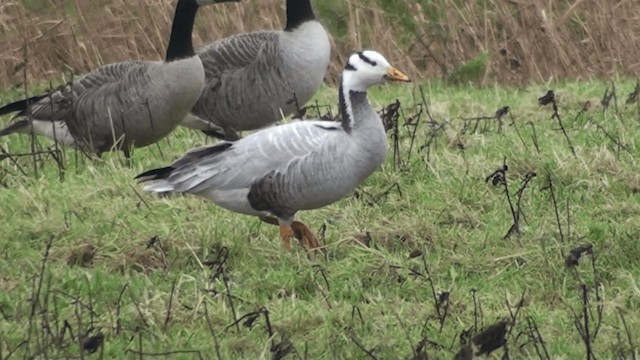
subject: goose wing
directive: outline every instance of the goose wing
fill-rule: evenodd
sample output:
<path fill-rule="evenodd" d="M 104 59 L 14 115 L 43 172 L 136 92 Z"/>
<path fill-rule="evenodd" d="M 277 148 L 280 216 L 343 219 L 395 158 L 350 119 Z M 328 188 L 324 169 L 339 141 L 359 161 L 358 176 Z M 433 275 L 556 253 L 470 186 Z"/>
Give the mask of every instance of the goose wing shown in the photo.
<path fill-rule="evenodd" d="M 248 79 L 258 79 L 260 74 L 277 64 L 274 64 L 279 47 L 279 40 L 278 33 L 273 31 L 263 31 L 246 34 L 240 34 L 215 42 L 198 52 L 205 70 L 205 86 L 200 99 L 194 108 L 195 112 L 200 115 L 207 114 L 209 109 L 214 109 L 219 96 L 223 94 L 228 107 L 233 109 L 241 106 L 241 101 L 244 97 L 242 92 L 247 90 L 246 86 L 227 86 L 223 84 L 247 84 L 247 86 L 256 86 L 255 82 L 247 83 Z"/>
<path fill-rule="evenodd" d="M 280 174 L 287 178 L 298 178 L 311 175 L 321 162 L 318 157 L 331 151 L 331 147 L 336 144 L 335 135 L 341 131 L 339 124 L 320 121 L 296 121 L 291 123 L 264 129 L 232 143 L 224 142 L 197 148 L 188 152 L 168 167 L 149 171 L 138 176 L 141 181 L 152 181 L 144 190 L 151 191 L 171 191 L 196 193 L 208 190 L 226 190 L 247 189 L 271 174 Z"/>
<path fill-rule="evenodd" d="M 119 99 L 110 99 L 106 96 L 105 89 L 114 89 L 114 84 L 121 83 L 127 79 L 131 73 L 139 73 L 148 67 L 148 63 L 140 61 L 132 61 L 105 65 L 70 82 L 49 93 L 41 96 L 39 100 L 31 105 L 29 109 L 22 110 L 18 115 L 26 115 L 29 111 L 33 117 L 40 120 L 56 121 L 73 119 L 75 115 L 73 110 L 87 105 L 87 99 L 95 98 L 97 94 L 103 98 L 105 102 L 117 102 L 121 103 L 123 98 L 126 99 L 135 94 L 130 93 L 136 89 L 126 88 L 123 89 L 129 93 L 115 94 Z"/>
<path fill-rule="evenodd" d="M 227 72 L 243 68 L 250 65 L 258 58 L 260 53 L 264 51 L 265 46 L 277 43 L 278 39 L 277 33 L 272 31 L 260 31 L 251 33 L 235 35 L 215 42 L 201 49 L 198 54 L 203 63 L 207 80 L 214 80 Z"/>

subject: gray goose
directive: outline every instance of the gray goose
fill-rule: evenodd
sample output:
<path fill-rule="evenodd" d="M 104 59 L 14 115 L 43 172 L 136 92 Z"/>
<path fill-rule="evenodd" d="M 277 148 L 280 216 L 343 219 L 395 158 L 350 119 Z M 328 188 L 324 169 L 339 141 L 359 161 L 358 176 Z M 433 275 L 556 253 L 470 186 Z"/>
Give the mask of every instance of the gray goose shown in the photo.
<path fill-rule="evenodd" d="M 331 48 L 326 30 L 316 19 L 309 0 L 287 0 L 286 5 L 287 22 L 284 30 L 270 31 L 260 31 L 235 35 L 215 42 L 198 51 L 204 65 L 206 77 L 205 87 L 200 98 L 182 124 L 186 127 L 202 131 L 209 135 L 228 140 L 235 140 L 239 138 L 238 131 L 255 130 L 276 122 L 293 113 L 298 106 L 302 106 L 314 95 L 321 85 L 329 65 Z"/>
<path fill-rule="evenodd" d="M 49 93 L 14 102 L 0 108 L 0 115 L 17 112 L 17 120 L 0 131 L 0 136 L 16 133 L 28 133 L 45 136 L 63 145 L 76 147 L 99 156 L 106 151 L 120 148 L 129 159 L 131 147 L 143 147 L 154 143 L 165 137 L 177 127 L 200 96 L 205 79 L 202 61 L 195 53 L 192 43 L 192 31 L 195 17 L 199 6 L 239 0 L 179 0 L 176 7 L 170 38 L 164 61 L 128 61 L 105 65 Z"/>
<path fill-rule="evenodd" d="M 141 182 L 147 182 L 144 191 L 189 193 L 201 196 L 228 210 L 257 217 L 266 222 L 279 225 L 281 238 L 287 251 L 291 249 L 290 240 L 294 234 L 301 239 L 302 245 L 312 248 L 319 247 L 316 238 L 306 225 L 293 219 L 298 211 L 316 209 L 329 205 L 348 195 L 383 163 L 388 148 L 385 130 L 381 120 L 368 101 L 367 92 L 368 87 L 387 81 L 410 81 L 408 77 L 391 66 L 380 53 L 368 50 L 351 55 L 344 69 L 338 95 L 342 122 L 330 122 L 318 120 L 295 121 L 279 126 L 265 128 L 234 142 L 225 141 L 192 149 L 168 166 L 147 171 L 135 177 Z"/>

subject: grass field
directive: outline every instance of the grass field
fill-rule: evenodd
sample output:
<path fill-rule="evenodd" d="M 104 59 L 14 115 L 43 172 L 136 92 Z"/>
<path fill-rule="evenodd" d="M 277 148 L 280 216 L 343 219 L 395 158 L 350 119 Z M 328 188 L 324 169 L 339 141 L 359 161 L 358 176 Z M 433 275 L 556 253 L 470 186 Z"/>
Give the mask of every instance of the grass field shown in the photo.
<path fill-rule="evenodd" d="M 233 214 L 193 196 L 162 198 L 142 192 L 132 178 L 143 170 L 162 165 L 206 140 L 198 134 L 180 129 L 158 146 L 135 151 L 132 167 L 124 167 L 121 155 L 114 153 L 92 162 L 67 149 L 62 172 L 52 155 L 4 157 L 0 162 L 0 311 L 0 359 L 29 358 L 60 358 L 283 359 L 471 359 L 470 351 L 480 352 L 503 345 L 488 357 L 559 359 L 637 359 L 640 340 L 640 199 L 640 103 L 626 100 L 637 85 L 633 79 L 617 78 L 613 84 L 594 81 L 530 86 L 526 88 L 487 87 L 482 89 L 430 83 L 415 85 L 382 87 L 371 91 L 372 102 L 380 109 L 398 99 L 401 104 L 397 126 L 390 120 L 390 151 L 385 165 L 359 188 L 356 195 L 324 209 L 300 213 L 298 217 L 321 235 L 324 253 L 310 255 L 298 245 L 291 254 L 285 253 L 276 228 L 251 217 Z M 31 138 L 13 136 L 0 139 L 0 147 L 14 154 L 32 152 Z M 550 105 L 540 106 L 537 99 L 553 88 L 565 137 Z M 313 100 L 336 108 L 336 89 L 326 87 Z M 16 92 L 0 94 L 1 103 L 20 97 Z M 509 113 L 496 120 L 495 112 L 509 105 Z M 615 92 L 608 102 L 601 99 L 615 83 Z M 493 119 L 464 120 L 485 115 Z"/>

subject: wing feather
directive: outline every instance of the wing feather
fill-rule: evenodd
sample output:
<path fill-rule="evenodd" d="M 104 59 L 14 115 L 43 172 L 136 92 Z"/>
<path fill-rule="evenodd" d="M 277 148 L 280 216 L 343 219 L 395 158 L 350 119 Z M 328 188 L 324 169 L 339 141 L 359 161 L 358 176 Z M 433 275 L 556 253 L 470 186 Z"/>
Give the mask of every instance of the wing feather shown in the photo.
<path fill-rule="evenodd" d="M 31 114 L 35 119 L 53 121 L 66 120 L 72 118 L 75 105 L 83 99 L 92 97 L 103 92 L 105 88 L 124 82 L 128 83 L 130 78 L 129 73 L 142 70 L 147 68 L 151 62 L 133 61 L 105 65 L 72 81 L 45 95 L 37 102 L 31 105 Z"/>
<path fill-rule="evenodd" d="M 206 47 L 199 52 L 205 71 L 205 86 L 200 99 L 193 109 L 194 113 L 204 119 L 213 120 L 211 115 L 215 112 L 220 113 L 222 117 L 229 117 L 243 106 L 243 100 L 247 97 L 258 97 L 263 84 L 258 84 L 257 80 L 263 77 L 273 67 L 277 68 L 274 63 L 279 50 L 279 40 L 278 33 L 273 31 L 262 31 L 246 34 L 239 34 L 216 42 Z"/>
<path fill-rule="evenodd" d="M 285 125 L 275 126 L 253 134 L 232 143 L 222 151 L 213 151 L 218 144 L 192 150 L 169 166 L 174 169 L 165 181 L 172 185 L 174 191 L 195 193 L 208 189 L 215 189 L 226 190 L 250 188 L 253 183 L 271 172 L 275 172 L 295 176 L 304 176 L 304 174 L 290 174 L 291 170 L 300 172 L 313 165 L 314 157 L 318 155 L 322 147 L 335 136 L 338 132 L 317 126 L 318 121 L 297 121 Z"/>

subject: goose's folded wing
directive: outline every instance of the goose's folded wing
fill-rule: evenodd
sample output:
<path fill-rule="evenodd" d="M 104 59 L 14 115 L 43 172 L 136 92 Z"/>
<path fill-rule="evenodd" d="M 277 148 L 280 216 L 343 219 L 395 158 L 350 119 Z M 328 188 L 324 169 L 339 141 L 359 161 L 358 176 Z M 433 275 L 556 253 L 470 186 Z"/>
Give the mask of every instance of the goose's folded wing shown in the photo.
<path fill-rule="evenodd" d="M 199 50 L 198 54 L 202 61 L 207 77 L 214 74 L 247 66 L 253 62 L 266 44 L 278 42 L 277 33 L 269 31 L 261 31 L 245 34 L 239 34 L 215 42 Z"/>
<path fill-rule="evenodd" d="M 23 110 L 19 115 L 26 115 L 29 111 L 34 118 L 42 120 L 68 120 L 74 116 L 73 109 L 79 106 L 83 106 L 82 102 L 84 98 L 90 98 L 101 93 L 107 88 L 124 81 L 131 76 L 131 72 L 141 72 L 148 66 L 148 62 L 131 61 L 133 62 L 123 62 L 105 65 L 72 81 L 45 95 L 38 101 L 31 105 L 30 109 Z M 121 94 L 124 99 L 131 94 Z"/>
<path fill-rule="evenodd" d="M 171 171 L 161 180 L 169 184 L 173 191 L 194 193 L 209 189 L 235 189 L 250 188 L 253 183 L 270 173 L 279 173 L 287 176 L 293 171 L 302 171 L 313 167 L 313 163 L 323 154 L 333 134 L 339 130 L 333 125 L 318 126 L 316 121 L 305 121 L 272 127 L 250 135 L 234 143 L 220 143 L 191 150 L 167 168 Z"/>
<path fill-rule="evenodd" d="M 193 109 L 194 113 L 203 118 L 210 118 L 213 113 L 229 114 L 236 111 L 242 107 L 247 97 L 255 97 L 260 96 L 260 89 L 264 84 L 260 84 L 260 79 L 268 78 L 266 75 L 278 67 L 277 56 L 279 50 L 278 36 L 276 32 L 264 31 L 233 36 L 212 44 L 202 50 L 199 54 L 205 70 L 205 85 L 201 97 Z"/>
<path fill-rule="evenodd" d="M 127 113 L 136 105 L 149 100 L 151 97 L 159 95 L 150 91 L 150 87 L 155 82 L 154 78 L 160 65 L 148 62 L 146 63 L 131 63 L 127 68 L 122 70 L 122 74 L 119 78 L 111 77 L 107 80 L 103 78 L 101 83 L 95 82 L 89 87 L 85 87 L 75 94 L 75 98 L 77 102 L 75 106 L 76 115 L 82 118 L 87 119 L 109 116 L 116 118 L 121 117 L 126 118 L 131 114 Z"/>
<path fill-rule="evenodd" d="M 225 76 L 249 67 L 277 45 L 278 38 L 277 33 L 268 31 L 263 31 L 246 34 L 241 34 L 229 37 L 213 43 L 199 51 L 198 54 L 202 61 L 205 71 L 206 82 L 205 89 L 207 89 L 215 91 L 219 85 L 220 79 Z"/>

